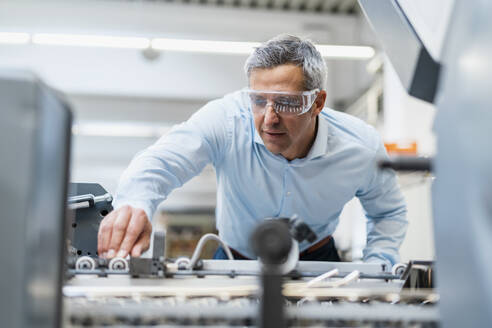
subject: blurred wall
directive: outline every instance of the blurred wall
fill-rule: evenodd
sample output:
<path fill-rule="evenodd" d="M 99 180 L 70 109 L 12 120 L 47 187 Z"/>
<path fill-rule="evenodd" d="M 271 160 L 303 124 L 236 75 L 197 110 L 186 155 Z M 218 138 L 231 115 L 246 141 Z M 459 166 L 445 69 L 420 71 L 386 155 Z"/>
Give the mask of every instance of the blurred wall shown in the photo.
<path fill-rule="evenodd" d="M 187 119 L 190 115 L 208 101 L 245 86 L 247 82 L 242 67 L 247 56 L 169 52 L 164 52 L 151 61 L 142 50 L 29 45 L 0 46 L 0 66 L 31 68 L 50 84 L 66 93 L 75 111 L 75 133 L 73 142 L 72 177 L 76 181 L 96 181 L 101 183 L 111 192 L 115 191 L 118 178 L 136 152 L 151 144 L 172 125 Z M 363 37 L 364 23 L 357 15 L 324 15 L 308 13 L 226 8 L 194 5 L 181 5 L 162 2 L 102 1 L 0 1 L 0 30 L 13 32 L 68 33 L 242 41 L 264 41 L 280 33 L 291 33 L 309 37 L 318 43 L 339 44 L 371 44 L 371 35 Z M 329 61 L 328 104 L 351 102 L 367 85 L 372 77 L 366 72 L 364 61 Z M 215 179 L 213 170 L 207 168 L 203 174 L 175 192 L 163 207 L 174 208 L 193 206 L 204 207 L 215 207 Z"/>

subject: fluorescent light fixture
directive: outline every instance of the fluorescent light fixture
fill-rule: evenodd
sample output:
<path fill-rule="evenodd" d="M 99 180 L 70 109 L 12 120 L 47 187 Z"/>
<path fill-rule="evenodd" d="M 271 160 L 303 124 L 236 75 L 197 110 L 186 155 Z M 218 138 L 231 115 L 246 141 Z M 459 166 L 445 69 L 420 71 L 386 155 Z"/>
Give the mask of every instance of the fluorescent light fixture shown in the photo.
<path fill-rule="evenodd" d="M 144 49 L 150 46 L 150 39 L 139 37 L 119 37 L 113 36 L 91 35 L 63 34 L 43 34 L 41 33 L 32 35 L 32 43 L 40 45 L 50 45 L 73 46 L 99 47 L 120 48 Z"/>
<path fill-rule="evenodd" d="M 153 39 L 151 44 L 153 49 L 160 50 L 190 52 L 217 53 L 240 54 L 250 54 L 254 48 L 260 45 L 260 43 L 254 42 L 243 42 L 221 41 L 196 40 L 174 39 L 156 38 L 158 39 Z"/>
<path fill-rule="evenodd" d="M 131 137 L 154 138 L 158 138 L 160 137 L 169 131 L 170 127 L 162 124 L 128 122 L 112 122 L 90 121 L 75 123 L 72 127 L 72 134 L 82 136 L 107 137 Z"/>
<path fill-rule="evenodd" d="M 27 33 L 18 33 L 0 32 L 0 44 L 25 44 L 29 43 L 30 39 L 30 35 Z"/>
<path fill-rule="evenodd" d="M 352 46 L 330 45 L 317 45 L 316 47 L 323 57 L 332 58 L 357 59 L 363 60 L 372 58 L 375 54 L 374 48 L 367 46 Z"/>
<path fill-rule="evenodd" d="M 208 40 L 195 40 L 160 38 L 151 39 L 140 37 L 127 37 L 96 35 L 60 34 L 37 33 L 32 35 L 32 43 L 39 45 L 83 46 L 90 47 L 99 47 L 120 48 L 143 49 L 150 47 L 156 50 L 187 52 L 210 53 L 249 55 L 261 43 L 257 42 L 216 41 Z M 372 58 L 375 54 L 374 48 L 367 46 L 316 45 L 316 46 L 324 58 L 339 59 L 347 59 L 364 60 Z M 29 43 L 30 37 L 29 33 L 4 33 L 0 32 L 0 43 L 11 43 L 18 44 Z"/>
<path fill-rule="evenodd" d="M 152 40 L 151 45 L 153 49 L 160 50 L 190 52 L 217 53 L 237 54 L 248 55 L 261 43 L 255 42 L 243 42 L 221 41 L 193 40 L 175 39 L 157 38 Z M 368 59 L 374 57 L 375 51 L 372 47 L 364 46 L 349 46 L 327 45 L 318 45 L 317 48 L 319 50 L 323 57 L 331 58 L 358 59 Z"/>

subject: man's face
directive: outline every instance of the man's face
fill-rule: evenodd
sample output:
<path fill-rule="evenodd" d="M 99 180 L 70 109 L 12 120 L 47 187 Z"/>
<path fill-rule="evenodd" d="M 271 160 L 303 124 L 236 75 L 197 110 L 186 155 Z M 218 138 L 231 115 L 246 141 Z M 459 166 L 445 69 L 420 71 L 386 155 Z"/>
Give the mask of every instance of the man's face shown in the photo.
<path fill-rule="evenodd" d="M 277 114 L 271 106 L 267 106 L 264 113 L 253 113 L 256 129 L 267 149 L 275 154 L 280 154 L 288 160 L 305 157 L 308 153 L 314 141 L 316 129 L 316 117 L 323 108 L 326 95 L 325 91 L 321 90 L 318 96 L 310 111 L 298 116 L 284 116 Z M 303 91 L 304 79 L 302 68 L 292 64 L 285 64 L 269 69 L 256 69 L 251 72 L 250 77 L 250 88 L 254 90 L 273 91 L 296 92 Z"/>

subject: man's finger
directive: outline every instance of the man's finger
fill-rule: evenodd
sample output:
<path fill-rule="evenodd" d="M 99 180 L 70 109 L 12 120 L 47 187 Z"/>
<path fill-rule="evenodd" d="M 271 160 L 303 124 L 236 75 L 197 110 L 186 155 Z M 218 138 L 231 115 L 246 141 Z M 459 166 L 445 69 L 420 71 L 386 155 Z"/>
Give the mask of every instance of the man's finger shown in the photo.
<path fill-rule="evenodd" d="M 107 253 L 107 258 L 112 258 L 116 256 L 116 253 L 120 247 L 120 245 L 126 233 L 127 227 L 129 223 L 132 213 L 131 209 L 126 207 L 122 207 L 119 212 L 115 220 L 114 220 L 112 232 L 110 241 Z"/>
<path fill-rule="evenodd" d="M 141 254 L 149 248 L 150 244 L 150 238 L 152 230 L 152 229 L 151 225 L 146 225 L 145 229 L 137 240 L 131 251 L 131 256 L 133 257 L 137 257 L 141 256 Z"/>
<path fill-rule="evenodd" d="M 117 214 L 114 211 L 110 213 L 101 221 L 98 232 L 98 255 L 104 257 L 104 254 L 107 252 L 111 238 L 112 230 L 112 226 Z"/>
<path fill-rule="evenodd" d="M 128 225 L 125 236 L 122 242 L 117 255 L 119 257 L 123 257 L 127 256 L 130 251 L 133 247 L 135 243 L 144 230 L 147 223 L 150 224 L 144 211 L 140 209 L 135 209 L 132 214 L 132 216 Z"/>

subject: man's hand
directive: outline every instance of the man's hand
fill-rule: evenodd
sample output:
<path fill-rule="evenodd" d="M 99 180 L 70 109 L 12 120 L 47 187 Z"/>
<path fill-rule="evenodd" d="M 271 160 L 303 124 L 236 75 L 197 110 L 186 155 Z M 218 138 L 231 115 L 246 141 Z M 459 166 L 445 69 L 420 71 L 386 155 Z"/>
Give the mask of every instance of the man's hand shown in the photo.
<path fill-rule="evenodd" d="M 101 222 L 98 233 L 98 255 L 104 258 L 125 257 L 129 254 L 134 257 L 140 256 L 143 252 L 149 248 L 152 226 L 144 210 L 132 207 L 127 205 L 111 212 Z"/>

